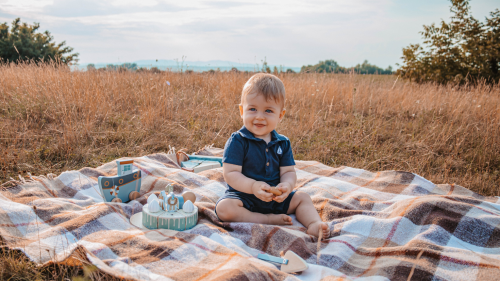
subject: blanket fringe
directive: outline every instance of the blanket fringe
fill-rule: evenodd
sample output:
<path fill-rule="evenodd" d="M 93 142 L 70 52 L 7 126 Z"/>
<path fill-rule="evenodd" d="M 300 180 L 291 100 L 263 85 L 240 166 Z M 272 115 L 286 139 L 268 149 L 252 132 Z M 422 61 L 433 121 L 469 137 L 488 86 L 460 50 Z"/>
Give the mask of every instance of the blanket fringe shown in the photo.
<path fill-rule="evenodd" d="M 10 180 L 4 183 L 0 184 L 0 187 L 4 189 L 4 188 L 13 187 L 37 181 L 37 178 L 53 181 L 56 176 L 57 178 L 57 175 L 50 173 L 45 176 L 46 175 L 33 176 L 31 173 L 27 172 L 28 176 L 28 178 L 22 177 L 24 176 L 18 175 L 19 180 L 11 177 L 10 176 Z"/>
<path fill-rule="evenodd" d="M 415 262 L 411 270 L 407 279 L 407 281 L 410 281 L 412 276 L 414 272 L 414 270 L 417 264 L 417 262 L 420 258 L 424 251 L 425 250 L 421 250 L 417 256 L 415 260 Z"/>
<path fill-rule="evenodd" d="M 0 185 L 1 188 L 4 189 L 9 187 L 6 185 L 11 185 L 10 187 L 16 186 L 21 184 L 20 182 L 12 178 L 10 178 L 10 180 Z"/>

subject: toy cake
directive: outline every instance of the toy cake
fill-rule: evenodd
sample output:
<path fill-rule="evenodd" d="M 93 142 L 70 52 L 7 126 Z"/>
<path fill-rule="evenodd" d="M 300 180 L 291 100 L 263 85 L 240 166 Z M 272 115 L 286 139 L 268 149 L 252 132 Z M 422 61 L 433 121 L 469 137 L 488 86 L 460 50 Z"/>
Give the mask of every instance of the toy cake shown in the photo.
<path fill-rule="evenodd" d="M 151 229 L 159 229 L 184 230 L 190 229 L 196 225 L 198 220 L 198 208 L 192 203 L 197 199 L 193 192 L 185 192 L 182 196 L 173 194 L 170 184 L 166 189 L 171 192 L 168 194 L 163 190 L 158 197 L 154 194 L 150 195 L 147 200 L 147 204 L 143 206 L 142 215 L 142 226 Z"/>

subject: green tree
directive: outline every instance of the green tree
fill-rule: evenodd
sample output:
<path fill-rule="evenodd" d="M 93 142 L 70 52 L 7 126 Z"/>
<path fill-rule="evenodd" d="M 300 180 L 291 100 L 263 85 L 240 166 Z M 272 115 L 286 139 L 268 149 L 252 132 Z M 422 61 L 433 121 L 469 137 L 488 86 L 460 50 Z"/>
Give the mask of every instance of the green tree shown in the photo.
<path fill-rule="evenodd" d="M 46 62 L 53 60 L 59 61 L 62 63 L 67 64 L 78 61 L 78 53 L 73 53 L 73 48 L 65 45 L 65 41 L 58 44 L 54 43 L 49 30 L 39 34 L 38 30 L 40 27 L 39 23 L 30 24 L 22 23 L 19 17 L 12 22 L 10 29 L 7 23 L 0 24 L 0 60 L 13 62 L 31 60 Z"/>
<path fill-rule="evenodd" d="M 325 73 L 323 72 L 330 73 L 337 73 L 341 72 L 341 73 L 345 71 L 345 68 L 342 67 L 338 65 L 338 63 L 334 60 L 324 60 L 326 61 L 321 61 L 317 64 L 316 65 L 312 65 L 302 66 L 301 68 L 301 72 L 310 72 Z"/>
<path fill-rule="evenodd" d="M 477 20 L 470 15 L 470 6 L 468 0 L 451 0 L 452 5 L 450 9 L 453 14 L 449 23 L 442 21 L 439 27 L 434 24 L 424 27 L 424 31 L 420 32 L 424 39 L 424 48 L 418 44 L 413 44 L 403 50 L 403 65 L 397 72 L 400 76 L 419 82 L 433 81 L 439 83 L 453 82 L 462 84 L 468 81 L 476 82 L 483 79 L 491 83 L 499 82 L 500 76 L 500 13 L 498 9 L 490 13 L 490 18 L 487 17 L 484 23 Z"/>
<path fill-rule="evenodd" d="M 125 68 L 129 70 L 137 70 L 137 64 L 135 63 L 125 63 L 120 66 L 123 68 Z"/>
<path fill-rule="evenodd" d="M 375 65 L 370 65 L 366 59 L 362 64 L 359 64 L 352 68 L 348 68 L 337 65 L 339 64 L 334 60 L 327 60 L 321 61 L 315 65 L 301 66 L 301 72 L 305 72 L 328 73 L 348 73 L 353 70 L 357 73 L 364 74 L 393 74 L 392 67 L 390 66 L 385 70 Z"/>
<path fill-rule="evenodd" d="M 390 66 L 386 69 L 385 70 L 375 65 L 369 64 L 367 60 L 366 60 L 361 64 L 359 64 L 354 67 L 354 71 L 357 73 L 364 74 L 392 74 L 392 67 Z"/>

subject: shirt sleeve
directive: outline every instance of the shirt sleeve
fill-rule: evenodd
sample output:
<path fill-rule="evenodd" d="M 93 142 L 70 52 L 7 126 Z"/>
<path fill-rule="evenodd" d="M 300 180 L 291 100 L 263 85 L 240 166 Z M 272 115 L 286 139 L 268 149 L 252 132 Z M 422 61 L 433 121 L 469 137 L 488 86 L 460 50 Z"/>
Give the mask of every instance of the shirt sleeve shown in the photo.
<path fill-rule="evenodd" d="M 280 161 L 280 166 L 294 166 L 295 164 L 294 157 L 293 159 L 293 154 L 290 141 L 288 139 L 283 146 L 283 155 Z"/>
<path fill-rule="evenodd" d="M 237 133 L 233 133 L 226 143 L 225 146 L 222 159 L 223 163 L 234 164 L 234 165 L 243 166 L 244 154 L 244 145 L 242 137 Z"/>

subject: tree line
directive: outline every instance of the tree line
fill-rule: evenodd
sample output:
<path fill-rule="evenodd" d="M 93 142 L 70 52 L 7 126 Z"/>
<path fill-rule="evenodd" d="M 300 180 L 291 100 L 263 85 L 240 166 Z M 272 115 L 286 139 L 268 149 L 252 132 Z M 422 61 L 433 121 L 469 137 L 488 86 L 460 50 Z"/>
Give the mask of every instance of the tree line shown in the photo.
<path fill-rule="evenodd" d="M 321 61 L 317 64 L 313 65 L 302 66 L 300 72 L 303 73 L 315 72 L 316 73 L 347 73 L 354 72 L 360 74 L 393 74 L 392 67 L 388 66 L 385 70 L 375 65 L 369 64 L 366 59 L 362 64 L 358 64 L 353 67 L 345 67 L 339 66 L 335 60 L 324 60 L 326 61 Z"/>
<path fill-rule="evenodd" d="M 108 64 L 104 67 L 100 68 L 96 68 L 95 64 L 88 64 L 86 68 L 87 68 L 88 71 L 99 70 L 107 70 L 114 71 L 129 70 L 134 71 L 139 69 L 136 63 L 125 63 L 120 65 Z"/>

